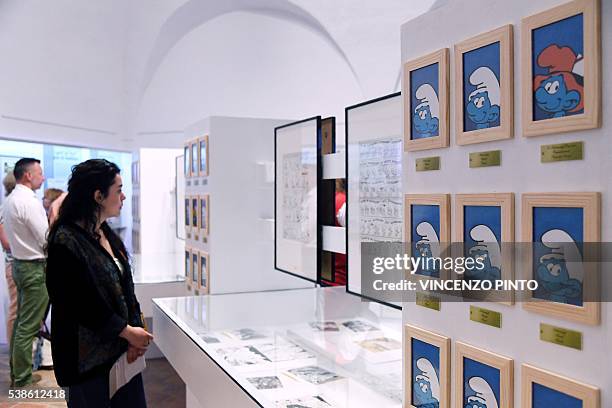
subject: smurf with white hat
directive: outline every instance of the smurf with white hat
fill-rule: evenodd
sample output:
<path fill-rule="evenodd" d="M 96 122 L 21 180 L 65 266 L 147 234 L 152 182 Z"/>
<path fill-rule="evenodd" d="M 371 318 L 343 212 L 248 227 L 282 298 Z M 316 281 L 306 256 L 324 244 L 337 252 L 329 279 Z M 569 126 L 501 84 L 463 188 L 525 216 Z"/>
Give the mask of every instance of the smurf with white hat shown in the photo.
<path fill-rule="evenodd" d="M 440 381 L 432 363 L 427 358 L 419 358 L 416 363 L 417 368 L 413 383 L 413 405 L 419 408 L 439 408 L 440 392 Z"/>
<path fill-rule="evenodd" d="M 499 408 L 497 399 L 491 387 L 486 380 L 480 377 L 471 377 L 468 383 L 470 388 L 474 393 L 474 394 L 467 396 L 464 408 Z"/>
<path fill-rule="evenodd" d="M 494 233 L 491 228 L 482 224 L 474 226 L 470 231 L 470 238 L 477 243 L 469 249 L 470 256 L 484 265 L 484 268 L 480 269 L 476 267 L 466 270 L 465 276 L 470 279 L 495 281 L 501 279 L 501 265 L 502 261 L 500 245 Z"/>
<path fill-rule="evenodd" d="M 539 262 L 536 273 L 540 288 L 538 293 L 543 294 L 545 299 L 561 303 L 572 304 L 579 304 L 582 296 L 582 285 L 584 273 L 581 253 L 576 243 L 568 233 L 560 229 L 552 229 L 543 234 L 541 239 L 542 243 L 545 247 L 550 248 L 551 252 L 541 256 Z"/>
<path fill-rule="evenodd" d="M 466 107 L 466 111 L 469 119 L 476 125 L 476 129 L 485 129 L 493 126 L 500 116 L 500 87 L 498 79 L 495 74 L 489 67 L 481 66 L 472 73 L 469 78 L 470 83 L 477 88 L 469 94 Z"/>
<path fill-rule="evenodd" d="M 435 90 L 430 84 L 424 83 L 417 88 L 415 95 L 418 103 L 414 110 L 413 119 L 414 128 L 417 134 L 413 136 L 416 139 L 438 136 L 439 122 L 439 100 Z"/>
<path fill-rule="evenodd" d="M 417 256 L 421 257 L 421 264 L 419 268 L 415 273 L 427 276 L 439 276 L 439 272 L 434 263 L 432 258 L 439 258 L 441 250 L 440 249 L 439 237 L 431 223 L 424 221 L 417 225 L 416 232 L 420 238 L 416 243 Z"/>

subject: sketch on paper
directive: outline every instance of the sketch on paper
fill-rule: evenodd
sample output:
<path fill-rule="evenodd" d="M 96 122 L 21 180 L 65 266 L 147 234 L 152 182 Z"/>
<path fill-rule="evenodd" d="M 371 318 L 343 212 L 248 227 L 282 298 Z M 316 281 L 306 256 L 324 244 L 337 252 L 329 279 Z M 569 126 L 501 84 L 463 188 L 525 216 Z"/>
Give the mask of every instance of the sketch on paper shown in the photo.
<path fill-rule="evenodd" d="M 313 396 L 311 397 L 304 397 L 290 400 L 276 401 L 276 408 L 326 408 L 332 406 L 324 400 L 321 396 Z"/>
<path fill-rule="evenodd" d="M 318 366 L 306 366 L 288 370 L 289 373 L 292 374 L 298 378 L 315 385 L 319 385 L 327 383 L 338 380 L 344 378 L 332 372 Z"/>
<path fill-rule="evenodd" d="M 359 143 L 359 166 L 360 170 L 359 187 L 360 222 L 360 234 L 362 242 L 401 242 L 402 238 L 403 218 L 403 206 L 401 190 L 402 139 L 392 139 Z"/>
<path fill-rule="evenodd" d="M 316 179 L 312 173 L 316 171 L 315 160 L 315 156 L 311 157 L 310 153 L 306 152 L 298 152 L 296 153 L 290 153 L 283 156 L 282 165 L 283 183 L 282 187 L 283 195 L 282 211 L 283 227 L 283 238 L 300 242 L 307 243 L 316 238 L 312 234 L 310 222 L 310 209 L 316 205 L 314 194 L 316 190 Z"/>
<path fill-rule="evenodd" d="M 402 344 L 398 341 L 390 338 L 384 337 L 380 337 L 374 339 L 364 340 L 356 343 L 361 347 L 370 352 L 375 353 L 390 351 L 395 350 L 399 350 Z"/>
<path fill-rule="evenodd" d="M 349 321 L 343 322 L 342 325 L 354 332 L 360 333 L 361 332 L 375 331 L 379 330 L 378 328 L 364 321 L 360 320 L 351 320 Z"/>
<path fill-rule="evenodd" d="M 337 323 L 334 321 L 321 321 L 317 322 L 310 322 L 309 325 L 313 330 L 325 332 L 326 331 L 339 331 L 339 327 Z"/>
<path fill-rule="evenodd" d="M 274 389 L 283 388 L 282 382 L 280 381 L 279 377 L 275 376 L 265 376 L 261 377 L 251 377 L 246 379 L 258 389 L 261 390 Z"/>

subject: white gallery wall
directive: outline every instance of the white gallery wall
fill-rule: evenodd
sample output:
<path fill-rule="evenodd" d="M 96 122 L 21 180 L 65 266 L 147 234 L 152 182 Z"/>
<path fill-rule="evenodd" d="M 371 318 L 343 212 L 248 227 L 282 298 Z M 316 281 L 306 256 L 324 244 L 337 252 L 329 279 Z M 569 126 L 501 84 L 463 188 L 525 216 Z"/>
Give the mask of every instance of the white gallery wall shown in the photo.
<path fill-rule="evenodd" d="M 602 128 L 598 129 L 528 138 L 521 135 L 521 92 L 520 53 L 521 47 L 520 24 L 522 18 L 561 4 L 564 0 L 518 0 L 510 2 L 503 0 L 448 0 L 432 11 L 402 25 L 402 61 L 406 62 L 444 47 L 450 47 L 451 101 L 454 97 L 454 54 L 452 48 L 455 43 L 506 24 L 514 24 L 514 53 L 515 135 L 513 139 L 467 146 L 456 146 L 452 124 L 449 148 L 406 153 L 404 157 L 404 193 L 450 193 L 452 204 L 457 193 L 513 192 L 515 196 L 515 216 L 516 240 L 520 241 L 521 193 L 528 192 L 598 191 L 602 193 L 602 238 L 604 242 L 612 241 L 612 176 L 612 145 L 610 141 L 612 109 L 610 94 L 612 90 L 608 69 L 612 64 L 610 49 L 612 38 L 612 0 L 602 0 L 602 61 L 603 73 Z M 612 406 L 612 367 L 610 353 L 612 338 L 612 305 L 603 302 L 601 325 L 588 326 L 524 311 L 521 304 L 510 307 L 488 303 L 482 306 L 503 313 L 503 328 L 498 329 L 469 321 L 469 303 L 443 303 L 440 313 L 411 304 L 405 304 L 403 311 L 403 323 L 409 323 L 450 337 L 453 342 L 461 341 L 514 359 L 515 405 L 520 403 L 520 365 L 527 363 L 600 387 L 602 391 L 602 407 Z M 583 332 L 583 350 L 579 351 L 539 341 L 539 323 L 546 323 Z M 584 160 L 542 164 L 539 157 L 541 145 L 584 140 Z M 502 166 L 470 169 L 468 165 L 469 152 L 502 150 Z M 441 171 L 414 172 L 416 157 L 441 156 Z M 612 282 L 609 275 L 610 264 L 604 264 L 601 269 L 607 293 Z M 454 105 L 450 104 L 450 118 L 454 116 Z M 456 215 L 453 208 L 451 216 L 451 226 Z M 418 37 L 423 41 L 412 41 Z M 453 379 L 456 374 L 453 366 Z"/>

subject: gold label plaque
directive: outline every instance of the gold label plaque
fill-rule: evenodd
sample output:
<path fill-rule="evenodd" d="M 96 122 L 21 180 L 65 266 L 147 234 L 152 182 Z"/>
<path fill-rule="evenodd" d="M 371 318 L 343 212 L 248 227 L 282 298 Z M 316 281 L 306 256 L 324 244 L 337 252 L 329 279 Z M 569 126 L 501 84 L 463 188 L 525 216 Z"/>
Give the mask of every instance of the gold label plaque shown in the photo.
<path fill-rule="evenodd" d="M 427 171 L 440 170 L 440 156 L 430 157 L 416 159 L 416 171 L 420 172 L 421 171 Z"/>
<path fill-rule="evenodd" d="M 501 328 L 502 322 L 502 313 L 491 310 L 474 306 L 470 306 L 470 320 L 476 322 L 498 328 Z"/>
<path fill-rule="evenodd" d="M 493 150 L 495 151 L 475 152 L 469 154 L 469 167 L 472 168 L 488 167 L 493 166 L 500 166 L 501 162 L 501 150 Z"/>
<path fill-rule="evenodd" d="M 540 340 L 551 343 L 571 348 L 578 350 L 582 350 L 582 333 L 580 332 L 542 323 L 540 325 Z"/>
<path fill-rule="evenodd" d="M 416 292 L 416 304 L 422 307 L 437 311 L 440 311 L 441 307 L 441 300 L 439 297 L 431 295 L 421 292 Z"/>
<path fill-rule="evenodd" d="M 541 147 L 541 162 L 545 163 L 562 161 L 583 160 L 584 141 L 578 141 L 580 142 L 563 143 L 559 144 L 543 145 Z"/>

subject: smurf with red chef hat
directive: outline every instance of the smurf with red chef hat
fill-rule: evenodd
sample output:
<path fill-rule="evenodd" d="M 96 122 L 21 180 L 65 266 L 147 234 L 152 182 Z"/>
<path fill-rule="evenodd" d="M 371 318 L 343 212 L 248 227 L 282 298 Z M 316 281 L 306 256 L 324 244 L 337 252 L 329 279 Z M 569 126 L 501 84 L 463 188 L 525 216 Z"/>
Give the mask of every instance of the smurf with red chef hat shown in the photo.
<path fill-rule="evenodd" d="M 563 47 L 553 44 L 544 49 L 537 57 L 537 64 L 541 67 L 547 69 L 548 73 L 544 75 L 536 75 L 534 79 L 534 94 L 537 107 L 550 114 L 550 118 L 557 118 L 582 113 L 584 108 L 584 65 L 583 56 L 574 52 L 570 47 Z"/>

